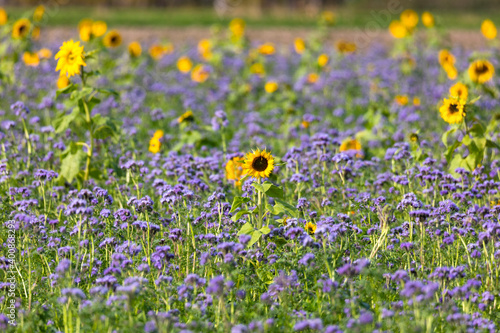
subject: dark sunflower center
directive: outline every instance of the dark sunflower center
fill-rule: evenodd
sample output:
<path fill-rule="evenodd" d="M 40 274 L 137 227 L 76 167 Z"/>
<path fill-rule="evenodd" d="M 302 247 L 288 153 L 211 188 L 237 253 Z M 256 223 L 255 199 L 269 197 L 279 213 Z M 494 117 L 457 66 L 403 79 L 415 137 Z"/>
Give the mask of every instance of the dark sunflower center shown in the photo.
<path fill-rule="evenodd" d="M 114 44 L 117 42 L 118 38 L 115 36 L 114 35 L 111 39 L 111 43 Z"/>
<path fill-rule="evenodd" d="M 26 26 L 25 25 L 21 25 L 19 28 L 19 33 L 22 34 L 23 34 L 26 29 Z"/>
<path fill-rule="evenodd" d="M 453 114 L 459 111 L 458 106 L 457 104 L 450 104 L 449 107 L 449 111 L 452 115 Z"/>
<path fill-rule="evenodd" d="M 262 156 L 261 156 L 254 158 L 254 159 L 252 163 L 252 168 L 257 171 L 261 172 L 267 169 L 268 165 L 268 160 Z"/>
<path fill-rule="evenodd" d="M 488 72 L 488 67 L 483 64 L 478 64 L 480 65 L 477 65 L 475 70 L 478 75 L 483 74 Z"/>

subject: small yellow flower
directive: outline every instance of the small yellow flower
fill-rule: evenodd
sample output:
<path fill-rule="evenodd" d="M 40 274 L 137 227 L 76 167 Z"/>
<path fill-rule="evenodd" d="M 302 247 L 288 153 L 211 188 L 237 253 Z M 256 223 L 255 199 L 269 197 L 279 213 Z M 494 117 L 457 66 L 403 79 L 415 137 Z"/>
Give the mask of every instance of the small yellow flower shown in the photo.
<path fill-rule="evenodd" d="M 422 15 L 422 22 L 425 27 L 430 28 L 434 27 L 435 25 L 435 21 L 434 17 L 431 13 L 426 11 Z"/>
<path fill-rule="evenodd" d="M 152 58 L 156 60 L 160 59 L 165 55 L 173 52 L 174 49 L 172 44 L 162 45 L 154 44 L 156 45 L 152 45 L 149 49 L 149 53 Z"/>
<path fill-rule="evenodd" d="M 153 137 L 161 139 L 164 135 L 164 131 L 160 129 L 161 130 L 156 130 Z"/>
<path fill-rule="evenodd" d="M 497 29 L 495 25 L 491 20 L 487 19 L 483 21 L 481 27 L 481 31 L 484 37 L 491 40 L 491 39 L 495 39 L 497 35 Z"/>
<path fill-rule="evenodd" d="M 184 56 L 180 58 L 179 58 L 177 62 L 177 67 L 179 71 L 183 73 L 187 73 L 191 70 L 193 65 L 191 60 L 188 57 Z"/>
<path fill-rule="evenodd" d="M 468 97 L 468 90 L 467 86 L 460 82 L 458 82 L 451 87 L 450 86 L 449 92 L 451 97 L 457 98 L 466 101 Z"/>
<path fill-rule="evenodd" d="M 265 90 L 267 93 L 271 93 L 275 92 L 278 88 L 279 86 L 277 82 L 273 81 L 270 81 L 265 84 Z"/>
<path fill-rule="evenodd" d="M 401 22 L 407 29 L 411 31 L 412 30 L 417 26 L 419 20 L 419 16 L 418 15 L 414 10 L 410 9 L 406 9 L 401 13 L 400 18 Z"/>
<path fill-rule="evenodd" d="M 25 18 L 21 18 L 23 19 L 20 19 L 14 23 L 12 33 L 12 37 L 15 39 L 21 39 L 26 37 L 29 33 L 31 28 L 31 24 L 29 20 Z"/>
<path fill-rule="evenodd" d="M 45 12 L 45 8 L 43 5 L 39 5 L 35 10 L 33 16 L 33 21 L 38 22 L 40 22 L 42 19 Z"/>
<path fill-rule="evenodd" d="M 319 78 L 319 75 L 316 73 L 310 73 L 307 77 L 307 82 L 312 84 L 317 82 Z"/>
<path fill-rule="evenodd" d="M 122 42 L 122 38 L 120 34 L 117 30 L 112 30 L 106 34 L 103 40 L 104 45 L 109 48 L 114 48 L 120 46 Z"/>
<path fill-rule="evenodd" d="M 226 164 L 225 168 L 226 174 L 226 179 L 229 180 L 233 180 L 236 187 L 237 186 L 241 186 L 241 178 L 243 174 L 243 170 L 242 166 L 244 161 L 243 157 L 236 156 L 228 161 Z"/>
<path fill-rule="evenodd" d="M 304 40 L 300 38 L 296 38 L 294 41 L 294 48 L 296 53 L 301 54 L 305 51 L 306 46 Z"/>
<path fill-rule="evenodd" d="M 406 26 L 399 21 L 395 20 L 391 22 L 389 26 L 389 30 L 391 34 L 394 38 L 400 39 L 405 37 L 408 36 L 409 32 Z"/>
<path fill-rule="evenodd" d="M 57 81 L 57 88 L 60 89 L 66 88 L 70 83 L 70 82 L 67 76 L 65 75 L 60 75 Z"/>
<path fill-rule="evenodd" d="M 306 227 L 305 225 L 305 230 L 310 234 L 314 234 L 317 229 L 317 226 L 311 222 L 307 222 Z"/>
<path fill-rule="evenodd" d="M 206 60 L 210 60 L 212 56 L 212 50 L 211 41 L 207 39 L 202 39 L 198 44 L 198 53 Z"/>
<path fill-rule="evenodd" d="M 469 76 L 472 81 L 477 83 L 482 84 L 490 80 L 493 76 L 495 72 L 493 65 L 489 61 L 485 60 L 477 60 L 472 63 L 469 67 L 468 72 Z"/>
<path fill-rule="evenodd" d="M 89 41 L 92 33 L 92 27 L 93 21 L 90 19 L 85 18 L 80 21 L 78 25 L 78 28 L 80 39 L 85 42 Z"/>
<path fill-rule="evenodd" d="M 232 19 L 229 25 L 229 29 L 232 35 L 232 37 L 236 37 L 234 38 L 239 39 L 244 36 L 245 28 L 245 21 L 239 18 Z"/>
<path fill-rule="evenodd" d="M 275 53 L 275 48 L 273 44 L 271 43 L 266 43 L 259 46 L 259 53 L 263 54 L 264 55 L 271 55 Z"/>
<path fill-rule="evenodd" d="M 329 60 L 329 56 L 326 54 L 322 54 L 318 57 L 317 62 L 320 67 L 325 67 Z"/>
<path fill-rule="evenodd" d="M 408 104 L 409 103 L 409 99 L 408 96 L 404 95 L 397 95 L 395 98 L 395 102 L 399 105 L 404 106 Z"/>
<path fill-rule="evenodd" d="M 8 21 L 8 17 L 7 13 L 4 8 L 0 7 L 0 26 L 5 25 Z"/>
<path fill-rule="evenodd" d="M 263 150 L 258 149 L 252 152 L 247 153 L 244 159 L 244 163 L 242 166 L 243 170 L 243 174 L 257 179 L 269 177 L 269 176 L 274 168 L 274 158 L 271 153 Z"/>
<path fill-rule="evenodd" d="M 70 77 L 77 74 L 80 74 L 81 66 L 86 66 L 84 59 L 84 47 L 80 46 L 80 42 L 75 42 L 72 40 L 63 43 L 60 49 L 60 51 L 56 54 L 55 59 L 59 59 L 57 64 L 56 71 L 60 70 L 61 75 L 66 75 Z"/>
<path fill-rule="evenodd" d="M 301 126 L 305 129 L 309 128 L 310 124 L 310 122 L 308 121 L 303 120 L 301 123 Z"/>
<path fill-rule="evenodd" d="M 46 48 L 43 48 L 38 51 L 38 56 L 42 59 L 48 59 L 52 57 L 52 51 Z"/>
<path fill-rule="evenodd" d="M 445 49 L 443 49 L 439 52 L 438 57 L 439 63 L 443 66 L 445 66 L 445 64 L 449 64 L 454 65 L 456 60 L 455 59 L 454 55 L 452 53 Z"/>
<path fill-rule="evenodd" d="M 352 53 L 356 51 L 357 47 L 355 43 L 342 40 L 341 40 L 336 43 L 336 50 L 341 53 Z"/>
<path fill-rule="evenodd" d="M 129 54 L 132 58 L 136 58 L 140 56 L 142 53 L 142 48 L 140 43 L 136 41 L 132 42 L 128 45 L 128 50 Z"/>
<path fill-rule="evenodd" d="M 192 111 L 190 110 L 187 111 L 177 119 L 178 123 L 189 122 L 195 121 L 194 120 L 194 116 Z"/>
<path fill-rule="evenodd" d="M 464 107 L 464 101 L 460 99 L 454 98 L 444 99 L 443 104 L 439 109 L 441 116 L 447 123 L 452 124 L 458 124 L 462 122 L 466 115 Z"/>
<path fill-rule="evenodd" d="M 254 63 L 256 64 L 251 65 L 250 70 L 251 73 L 256 74 L 260 76 L 264 76 L 265 74 L 265 69 L 263 65 L 264 64 L 258 63 Z"/>
<path fill-rule="evenodd" d="M 149 151 L 154 154 L 156 154 L 160 151 L 161 147 L 161 143 L 160 138 L 156 137 L 152 137 L 149 143 Z"/>
<path fill-rule="evenodd" d="M 209 77 L 209 73 L 205 66 L 201 64 L 198 64 L 192 69 L 191 76 L 192 81 L 200 83 L 205 82 Z"/>
<path fill-rule="evenodd" d="M 421 105 L 421 101 L 419 97 L 414 97 L 413 100 L 413 105 L 415 106 L 419 106 Z"/>
<path fill-rule="evenodd" d="M 356 156 L 360 156 L 361 148 L 362 150 L 361 144 L 358 140 L 349 138 L 345 140 L 344 140 L 341 145 L 339 149 L 340 152 L 349 151 L 351 150 L 358 151 L 358 155 L 357 153 Z"/>
<path fill-rule="evenodd" d="M 100 37 L 104 35 L 106 33 L 107 29 L 107 24 L 103 21 L 96 21 L 92 23 L 91 28 L 92 35 L 96 37 Z"/>
<path fill-rule="evenodd" d="M 417 142 L 419 141 L 419 137 L 418 134 L 414 133 L 412 133 L 409 138 L 411 142 Z"/>
<path fill-rule="evenodd" d="M 24 52 L 22 59 L 26 66 L 37 67 L 39 64 L 40 60 L 38 54 L 29 52 Z"/>

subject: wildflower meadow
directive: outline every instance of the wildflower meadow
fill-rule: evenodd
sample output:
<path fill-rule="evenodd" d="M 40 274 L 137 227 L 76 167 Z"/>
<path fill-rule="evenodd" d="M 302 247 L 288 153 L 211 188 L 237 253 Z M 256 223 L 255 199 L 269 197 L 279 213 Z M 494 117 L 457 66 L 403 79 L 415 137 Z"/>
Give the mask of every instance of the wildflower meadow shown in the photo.
<path fill-rule="evenodd" d="M 76 24 L 72 40 L 44 40 L 43 5 L 20 17 L 13 17 L 0 8 L 0 332 L 495 332 L 500 331 L 500 80 L 496 73 L 500 60 L 500 45 L 495 24 L 487 19 L 478 28 L 487 46 L 474 51 L 449 44 L 445 28 L 432 13 L 405 9 L 385 28 L 393 37 L 392 45 L 373 44 L 362 49 L 352 40 L 325 41 L 335 22 L 335 12 L 322 12 L 313 34 L 285 46 L 246 38 L 246 21 L 237 18 L 213 31 L 210 38 L 177 45 L 164 41 L 128 41 L 118 28 L 88 18 Z"/>

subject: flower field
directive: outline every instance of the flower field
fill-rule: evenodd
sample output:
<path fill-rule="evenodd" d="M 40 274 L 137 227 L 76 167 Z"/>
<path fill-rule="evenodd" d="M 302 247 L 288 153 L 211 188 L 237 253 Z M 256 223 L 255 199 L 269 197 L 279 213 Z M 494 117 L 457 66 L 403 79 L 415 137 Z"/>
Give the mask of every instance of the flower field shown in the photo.
<path fill-rule="evenodd" d="M 81 20 L 73 40 L 48 42 L 43 38 L 44 7 L 40 6 L 25 17 L 11 17 L 0 8 L 0 331 L 13 332 L 497 332 L 500 328 L 500 81 L 495 73 L 500 61 L 499 42 L 494 23 L 486 19 L 479 28 L 489 46 L 481 50 L 463 50 L 447 44 L 446 31 L 432 14 L 405 10 L 386 27 L 394 38 L 393 47 L 375 46 L 361 50 L 354 41 L 341 40 L 332 45 L 323 42 L 336 17 L 332 12 L 322 13 L 315 34 L 285 47 L 246 38 L 246 23 L 238 18 L 222 29 L 214 29 L 212 38 L 185 44 L 126 42 L 119 30 L 101 21 Z"/>

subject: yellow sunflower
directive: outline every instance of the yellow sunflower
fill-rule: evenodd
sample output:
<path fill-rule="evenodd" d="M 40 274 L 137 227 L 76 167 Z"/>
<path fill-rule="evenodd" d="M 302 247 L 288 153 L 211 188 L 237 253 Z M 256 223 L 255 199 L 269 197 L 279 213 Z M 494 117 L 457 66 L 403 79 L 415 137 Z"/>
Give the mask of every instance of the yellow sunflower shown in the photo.
<path fill-rule="evenodd" d="M 56 85 L 58 89 L 62 89 L 67 87 L 70 83 L 70 82 L 67 76 L 63 75 L 60 75 L 58 79 Z"/>
<path fill-rule="evenodd" d="M 265 69 L 262 63 L 255 63 L 250 66 L 250 71 L 252 74 L 256 74 L 260 76 L 264 76 L 265 74 Z"/>
<path fill-rule="evenodd" d="M 294 48 L 296 53 L 298 54 L 302 54 L 305 50 L 306 47 L 305 44 L 304 40 L 301 38 L 296 38 L 294 41 Z"/>
<path fill-rule="evenodd" d="M 245 28 L 245 21 L 239 18 L 232 19 L 229 25 L 229 29 L 231 33 L 231 36 L 235 38 L 235 39 L 239 39 L 244 36 Z"/>
<path fill-rule="evenodd" d="M 326 54 L 322 54 L 318 57 L 317 62 L 320 67 L 325 67 L 329 60 L 329 56 Z"/>
<path fill-rule="evenodd" d="M 142 53 L 142 48 L 139 42 L 135 41 L 133 42 L 131 42 L 128 46 L 128 50 L 129 54 L 132 58 L 136 58 L 140 56 Z"/>
<path fill-rule="evenodd" d="M 273 44 L 271 43 L 266 43 L 261 45 L 260 45 L 258 49 L 259 53 L 263 54 L 264 55 L 271 55 L 275 53 L 275 48 Z"/>
<path fill-rule="evenodd" d="M 335 13 L 331 11 L 324 11 L 321 13 L 321 17 L 320 21 L 325 24 L 328 25 L 333 25 L 335 22 Z"/>
<path fill-rule="evenodd" d="M 271 153 L 263 150 L 258 149 L 246 155 L 244 159 L 244 163 L 242 166 L 244 175 L 248 175 L 254 178 L 265 178 L 269 176 L 274 168 L 274 158 Z"/>
<path fill-rule="evenodd" d="M 93 21 L 90 19 L 85 18 L 80 21 L 78 25 L 78 28 L 80 39 L 85 42 L 89 41 L 92 33 L 92 27 Z"/>
<path fill-rule="evenodd" d="M 271 93 L 275 92 L 278 88 L 279 86 L 277 82 L 273 81 L 270 81 L 265 84 L 265 90 L 267 93 Z"/>
<path fill-rule="evenodd" d="M 154 44 L 156 45 L 152 45 L 149 49 L 149 53 L 152 58 L 156 60 L 160 59 L 165 55 L 173 52 L 174 48 L 171 44 L 166 45 L 162 45 Z"/>
<path fill-rule="evenodd" d="M 31 26 L 31 24 L 29 20 L 25 18 L 21 18 L 23 19 L 20 19 L 14 23 L 12 33 L 12 37 L 15 39 L 19 39 L 24 38 L 29 34 Z"/>
<path fill-rule="evenodd" d="M 42 5 L 40 5 L 34 10 L 33 19 L 35 22 L 39 22 L 41 21 L 43 17 L 45 12 L 45 7 Z"/>
<path fill-rule="evenodd" d="M 8 17 L 7 13 L 4 8 L 0 7 L 0 26 L 5 25 L 8 21 Z"/>
<path fill-rule="evenodd" d="M 458 82 L 451 87 L 450 86 L 449 92 L 451 97 L 457 98 L 466 101 L 468 97 L 468 90 L 467 86 L 460 82 Z"/>
<path fill-rule="evenodd" d="M 352 53 L 356 51 L 357 47 L 355 43 L 342 40 L 341 40 L 336 43 L 336 50 L 341 53 Z"/>
<path fill-rule="evenodd" d="M 441 116 L 447 123 L 452 124 L 458 124 L 462 122 L 466 115 L 464 107 L 464 101 L 460 99 L 456 98 L 452 98 L 448 99 L 444 99 L 443 104 L 439 109 Z"/>
<path fill-rule="evenodd" d="M 468 71 L 469 76 L 472 81 L 478 83 L 482 84 L 488 81 L 494 76 L 495 70 L 493 66 L 489 61 L 485 60 L 477 60 L 470 65 Z"/>
<path fill-rule="evenodd" d="M 449 50 L 443 49 L 439 52 L 438 57 L 439 63 L 443 66 L 445 66 L 445 64 L 449 64 L 454 65 L 456 60 L 454 56 Z"/>
<path fill-rule="evenodd" d="M 187 111 L 177 119 L 178 123 L 189 122 L 195 121 L 194 120 L 194 116 L 192 111 L 190 110 Z"/>
<path fill-rule="evenodd" d="M 191 76 L 192 81 L 200 83 L 205 82 L 209 77 L 209 73 L 207 69 L 202 64 L 198 64 L 192 69 Z"/>
<path fill-rule="evenodd" d="M 317 228 L 317 226 L 311 222 L 307 222 L 306 227 L 305 225 L 305 230 L 310 234 L 314 234 Z"/>
<path fill-rule="evenodd" d="M 340 152 L 349 151 L 356 151 L 359 152 L 355 155 L 358 157 L 362 156 L 360 155 L 362 147 L 360 142 L 358 140 L 349 138 L 345 140 L 344 140 L 341 145 L 339 149 Z"/>
<path fill-rule="evenodd" d="M 421 105 L 421 101 L 419 97 L 414 97 L 413 100 L 413 105 L 415 106 L 419 106 Z"/>
<path fill-rule="evenodd" d="M 413 29 L 417 26 L 419 20 L 419 16 L 418 15 L 414 10 L 410 9 L 406 9 L 401 13 L 400 18 L 401 22 L 407 29 L 411 31 Z"/>
<path fill-rule="evenodd" d="M 425 27 L 430 28 L 434 27 L 435 23 L 435 20 L 433 15 L 429 12 L 424 12 L 422 15 L 422 22 Z"/>
<path fill-rule="evenodd" d="M 444 65 L 443 63 L 443 68 L 447 74 L 448 78 L 451 80 L 453 80 L 457 78 L 458 72 L 456 68 L 453 64 L 445 63 Z"/>
<path fill-rule="evenodd" d="M 36 67 L 39 65 L 40 61 L 39 55 L 37 53 L 25 52 L 24 53 L 22 59 L 26 66 Z"/>
<path fill-rule="evenodd" d="M 48 59 L 52 57 L 52 52 L 51 50 L 46 48 L 43 48 L 38 51 L 39 58 L 40 57 L 42 59 Z"/>
<path fill-rule="evenodd" d="M 201 56 L 206 60 L 210 60 L 212 56 L 212 44 L 210 40 L 206 39 L 202 39 L 198 44 L 198 51 Z"/>
<path fill-rule="evenodd" d="M 184 56 L 180 58 L 179 58 L 177 62 L 177 67 L 180 72 L 184 73 L 188 73 L 192 68 L 193 64 L 189 57 Z"/>
<path fill-rule="evenodd" d="M 395 102 L 399 105 L 404 106 L 408 104 L 409 103 L 409 99 L 407 95 L 397 95 L 395 98 Z"/>
<path fill-rule="evenodd" d="M 106 33 L 107 29 L 107 24 L 103 21 L 96 21 L 92 23 L 91 27 L 92 35 L 96 37 L 100 37 L 104 35 Z"/>
<path fill-rule="evenodd" d="M 164 136 L 164 131 L 160 129 L 161 130 L 156 130 L 153 136 L 153 137 L 157 138 L 161 138 L 160 139 Z"/>
<path fill-rule="evenodd" d="M 307 82 L 312 84 L 317 82 L 319 78 L 319 75 L 316 73 L 311 73 L 309 74 L 308 74 L 307 78 Z"/>
<path fill-rule="evenodd" d="M 243 169 L 242 167 L 244 160 L 242 157 L 236 156 L 231 159 L 227 162 L 225 167 L 226 173 L 226 179 L 228 180 L 232 180 L 235 182 L 235 186 L 241 186 L 241 178 L 243 174 Z"/>
<path fill-rule="evenodd" d="M 497 35 L 497 29 L 495 25 L 491 20 L 487 19 L 483 21 L 481 27 L 481 31 L 484 37 L 491 40 L 491 39 L 495 39 Z"/>
<path fill-rule="evenodd" d="M 149 143 L 149 150 L 151 153 L 156 154 L 160 151 L 161 145 L 161 143 L 160 138 L 156 137 L 152 137 Z"/>
<path fill-rule="evenodd" d="M 86 63 L 84 61 L 84 46 L 80 46 L 80 42 L 75 42 L 71 40 L 63 43 L 64 44 L 60 47 L 60 51 L 56 54 L 55 59 L 59 59 L 57 64 L 56 71 L 60 71 L 61 75 L 65 75 L 69 77 L 74 76 L 72 75 L 80 74 L 81 66 L 86 66 Z"/>
<path fill-rule="evenodd" d="M 109 48 L 114 48 L 120 46 L 122 42 L 122 38 L 120 34 L 117 30 L 112 30 L 106 34 L 103 40 L 104 45 Z"/>
<path fill-rule="evenodd" d="M 404 24 L 397 20 L 395 20 L 390 23 L 389 27 L 389 31 L 394 38 L 400 39 L 406 37 L 409 33 L 408 29 Z"/>

